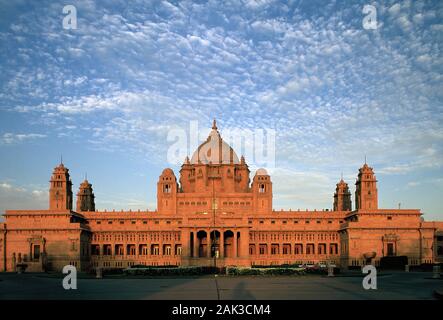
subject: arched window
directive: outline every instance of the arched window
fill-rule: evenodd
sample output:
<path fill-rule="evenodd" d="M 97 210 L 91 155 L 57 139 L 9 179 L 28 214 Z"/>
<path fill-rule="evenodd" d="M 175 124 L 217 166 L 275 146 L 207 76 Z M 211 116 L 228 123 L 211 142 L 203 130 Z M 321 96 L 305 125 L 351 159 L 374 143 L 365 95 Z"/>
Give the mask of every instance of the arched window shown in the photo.
<path fill-rule="evenodd" d="M 265 184 L 260 184 L 259 187 L 259 193 L 264 193 L 265 191 Z"/>
<path fill-rule="evenodd" d="M 164 187 L 164 193 L 171 193 L 171 186 L 169 184 L 165 184 Z"/>

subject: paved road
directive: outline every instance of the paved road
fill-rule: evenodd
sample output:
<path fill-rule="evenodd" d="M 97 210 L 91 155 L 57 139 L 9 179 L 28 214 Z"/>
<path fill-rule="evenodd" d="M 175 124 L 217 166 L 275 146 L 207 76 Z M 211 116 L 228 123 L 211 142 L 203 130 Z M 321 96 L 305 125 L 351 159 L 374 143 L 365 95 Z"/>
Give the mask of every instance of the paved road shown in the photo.
<path fill-rule="evenodd" d="M 245 277 L 207 276 L 192 278 L 106 278 L 102 279 L 84 278 L 78 278 L 78 290 L 64 290 L 62 286 L 62 276 L 34 274 L 0 274 L 0 299 L 171 299 L 211 300 L 242 299 L 252 300 L 259 299 L 365 299 L 433 299 L 433 290 L 438 289 L 443 289 L 443 280 L 437 280 L 431 279 L 431 273 L 406 273 L 400 272 L 378 276 L 378 290 L 364 290 L 362 286 L 362 277 L 337 277 L 331 278 L 315 275 L 298 276 L 252 277 Z"/>

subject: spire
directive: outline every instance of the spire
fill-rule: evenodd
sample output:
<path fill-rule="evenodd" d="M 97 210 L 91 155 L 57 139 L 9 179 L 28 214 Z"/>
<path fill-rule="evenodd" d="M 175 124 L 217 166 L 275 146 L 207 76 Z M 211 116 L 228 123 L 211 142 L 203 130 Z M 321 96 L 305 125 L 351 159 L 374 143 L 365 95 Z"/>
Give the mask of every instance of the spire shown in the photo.
<path fill-rule="evenodd" d="M 212 128 L 213 130 L 217 130 L 216 119 L 214 119 L 213 122 Z"/>
<path fill-rule="evenodd" d="M 341 172 L 341 181 L 343 181 L 343 172 Z"/>
<path fill-rule="evenodd" d="M 64 165 L 63 164 L 63 157 L 61 153 L 60 158 L 60 164 Z"/>
<path fill-rule="evenodd" d="M 367 158 L 365 153 L 365 166 L 367 163 Z"/>

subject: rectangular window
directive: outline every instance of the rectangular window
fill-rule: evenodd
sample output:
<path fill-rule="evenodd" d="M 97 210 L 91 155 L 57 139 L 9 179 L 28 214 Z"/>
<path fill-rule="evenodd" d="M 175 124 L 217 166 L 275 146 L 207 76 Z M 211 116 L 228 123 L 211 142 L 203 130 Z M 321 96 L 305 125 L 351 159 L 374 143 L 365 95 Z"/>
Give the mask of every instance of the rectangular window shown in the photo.
<path fill-rule="evenodd" d="M 260 255 L 264 255 L 267 254 L 267 245 L 265 244 L 260 244 L 259 249 Z"/>
<path fill-rule="evenodd" d="M 307 244 L 306 250 L 306 254 L 315 254 L 314 249 L 314 244 Z"/>
<path fill-rule="evenodd" d="M 294 254 L 299 255 L 299 254 L 303 254 L 303 245 L 301 244 L 296 244 L 294 247 Z"/>
<path fill-rule="evenodd" d="M 271 254 L 274 255 L 279 254 L 279 249 L 278 245 L 271 245 Z"/>
<path fill-rule="evenodd" d="M 387 246 L 387 255 L 390 256 L 394 256 L 395 254 L 394 248 L 394 244 L 392 243 L 388 243 Z"/>
<path fill-rule="evenodd" d="M 35 260 L 39 260 L 40 256 L 40 245 L 34 245 L 33 258 Z"/>

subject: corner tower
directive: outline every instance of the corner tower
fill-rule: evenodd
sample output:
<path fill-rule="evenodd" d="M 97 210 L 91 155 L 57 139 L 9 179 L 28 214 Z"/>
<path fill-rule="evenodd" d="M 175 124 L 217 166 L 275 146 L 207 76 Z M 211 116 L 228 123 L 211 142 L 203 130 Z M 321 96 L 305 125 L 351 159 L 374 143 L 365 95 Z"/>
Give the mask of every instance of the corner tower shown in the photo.
<path fill-rule="evenodd" d="M 79 190 L 77 194 L 76 210 L 77 212 L 86 211 L 95 211 L 95 198 L 92 187 L 92 184 L 89 183 L 87 179 L 85 179 L 80 185 Z"/>
<path fill-rule="evenodd" d="M 64 166 L 62 162 L 56 167 L 55 167 L 50 180 L 49 199 L 49 210 L 72 210 L 73 198 L 72 188 L 72 184 L 69 173 L 69 169 Z"/>
<path fill-rule="evenodd" d="M 334 211 L 351 211 L 352 209 L 351 193 L 349 189 L 348 184 L 342 179 L 336 185 L 336 190 L 334 194 L 333 212 Z"/>
<path fill-rule="evenodd" d="M 159 212 L 170 214 L 176 214 L 176 203 L 178 188 L 177 180 L 175 175 L 172 169 L 166 167 L 163 171 L 159 178 L 157 185 L 157 207 Z"/>
<path fill-rule="evenodd" d="M 272 184 L 270 176 L 265 169 L 261 168 L 257 170 L 252 183 L 252 188 L 254 203 L 254 208 L 256 213 L 261 214 L 268 214 L 272 212 Z"/>
<path fill-rule="evenodd" d="M 365 163 L 359 170 L 358 179 L 357 177 L 356 186 L 355 198 L 356 206 L 356 210 L 373 210 L 378 209 L 378 201 L 377 180 L 372 168 Z"/>

